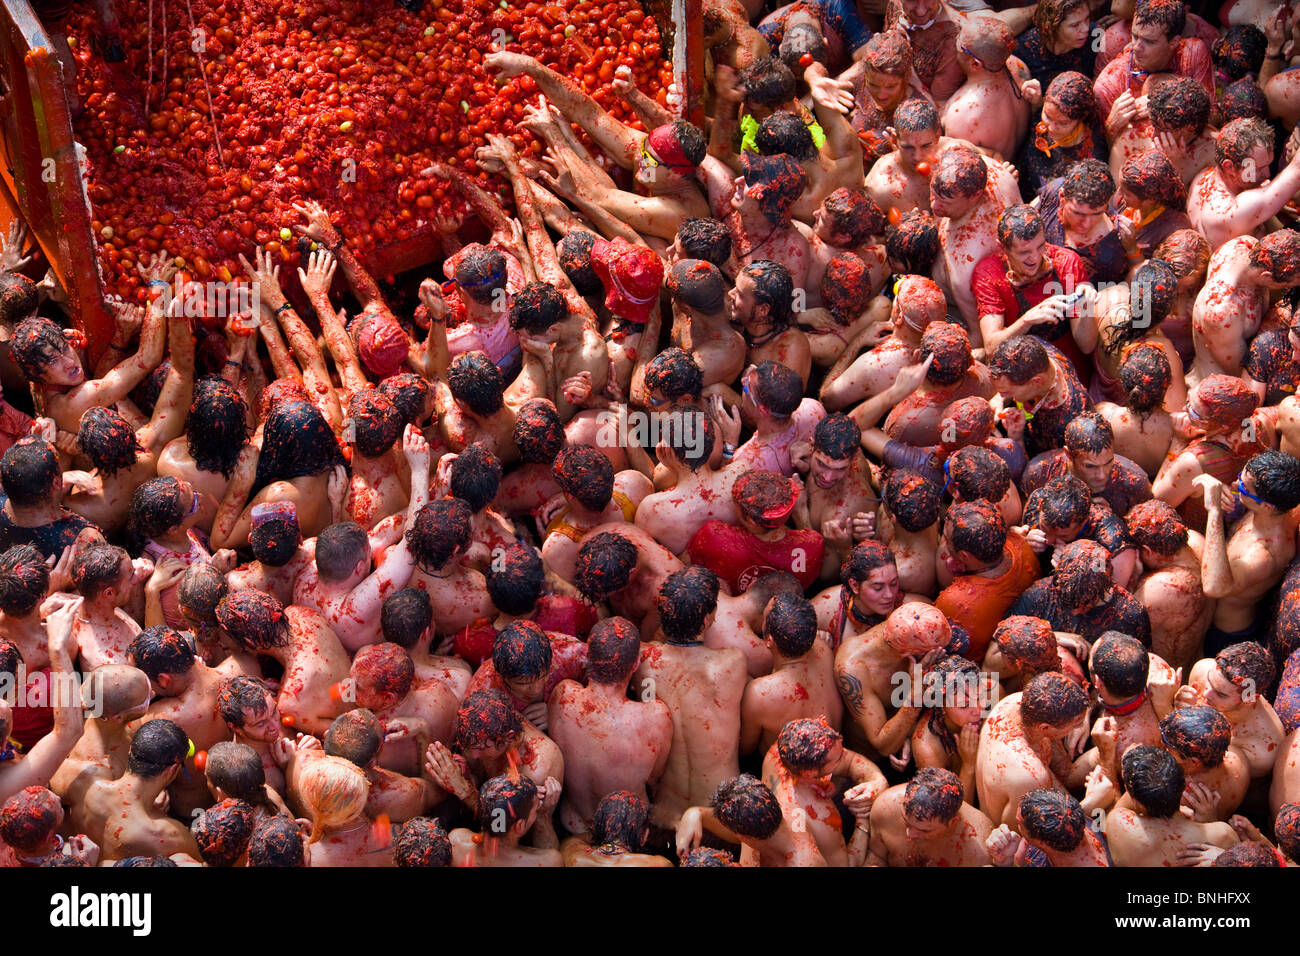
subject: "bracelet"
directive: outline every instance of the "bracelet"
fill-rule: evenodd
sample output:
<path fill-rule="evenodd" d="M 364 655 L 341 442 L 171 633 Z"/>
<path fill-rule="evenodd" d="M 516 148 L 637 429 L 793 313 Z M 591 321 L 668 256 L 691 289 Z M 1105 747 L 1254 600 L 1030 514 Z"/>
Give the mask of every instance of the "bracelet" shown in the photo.
<path fill-rule="evenodd" d="M 155 279 L 156 280 L 151 280 L 146 284 L 150 287 L 157 285 L 160 285 L 166 288 L 170 288 L 171 284 L 163 280 Z"/>
<path fill-rule="evenodd" d="M 278 317 L 284 311 L 293 309 L 292 303 L 287 300 L 274 310 L 274 315 Z"/>
<path fill-rule="evenodd" d="M 1266 53 L 1266 59 L 1273 60 L 1283 60 L 1284 58 L 1283 54 L 1280 50 L 1277 54 Z"/>
<path fill-rule="evenodd" d="M 865 826 L 860 823 L 855 826 L 855 830 L 859 830 L 870 835 L 870 830 L 869 825 Z"/>
<path fill-rule="evenodd" d="M 738 446 L 734 445 L 735 444 L 724 443 L 723 448 L 723 453 L 724 457 L 730 457 L 734 455 L 737 450 Z"/>
<path fill-rule="evenodd" d="M 225 361 L 224 365 L 227 366 L 239 368 L 243 368 L 243 363 L 229 359 Z"/>

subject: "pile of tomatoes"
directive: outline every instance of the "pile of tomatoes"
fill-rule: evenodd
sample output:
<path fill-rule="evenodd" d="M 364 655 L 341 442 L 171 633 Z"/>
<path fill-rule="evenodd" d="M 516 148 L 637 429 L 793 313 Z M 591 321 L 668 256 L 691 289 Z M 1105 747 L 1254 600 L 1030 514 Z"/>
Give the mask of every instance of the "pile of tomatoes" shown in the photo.
<path fill-rule="evenodd" d="M 662 101 L 671 76 L 655 23 L 634 0 L 563 0 L 547 4 L 509 0 L 428 0 L 414 13 L 390 0 L 189 0 L 192 22 L 183 0 L 116 0 L 117 14 L 125 30 L 126 61 L 109 65 L 101 56 L 89 2 L 74 9 L 67 28 L 78 64 L 77 89 L 83 110 L 76 122 L 76 139 L 86 148 L 87 186 L 107 292 L 143 300 L 136 261 L 164 249 L 202 279 L 239 277 L 238 255 L 262 244 L 291 268 L 299 258 L 293 226 L 304 221 L 292 206 L 313 198 L 327 207 L 353 250 L 367 260 L 386 247 L 432 233 L 438 219 L 466 211 L 444 181 L 420 175 L 433 161 L 454 165 L 478 177 L 490 191 L 505 191 L 502 184 L 479 172 L 472 157 L 488 132 L 506 133 L 522 152 L 537 154 L 542 148 L 518 122 L 538 91 L 530 77 L 501 80 L 482 71 L 483 54 L 495 49 L 528 53 L 578 82 L 613 114 L 632 123 L 632 112 L 608 86 L 618 65 L 629 66 L 640 89 Z"/>

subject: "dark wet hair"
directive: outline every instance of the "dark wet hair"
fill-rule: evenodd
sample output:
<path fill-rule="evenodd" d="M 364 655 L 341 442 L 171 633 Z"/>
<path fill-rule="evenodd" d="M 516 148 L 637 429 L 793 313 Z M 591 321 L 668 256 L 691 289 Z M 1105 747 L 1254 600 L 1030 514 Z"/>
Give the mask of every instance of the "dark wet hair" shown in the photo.
<path fill-rule="evenodd" d="M 729 261 L 731 253 L 731 240 L 730 233 L 725 224 L 720 220 L 708 217 L 683 219 L 679 225 L 676 239 L 685 258 L 698 259 L 708 262 L 720 269 Z"/>
<path fill-rule="evenodd" d="M 51 498 L 57 481 L 62 476 L 58 454 L 52 444 L 34 436 L 28 436 L 20 439 L 8 448 L 0 458 L 0 486 L 13 504 L 22 507 L 33 507 L 41 505 Z"/>
<path fill-rule="evenodd" d="M 787 154 L 800 161 L 806 161 L 817 155 L 817 148 L 814 143 L 811 132 L 801 117 L 787 110 L 778 110 L 770 115 L 759 124 L 755 137 L 755 144 L 761 155 Z"/>
<path fill-rule="evenodd" d="M 1125 402 L 1127 408 L 1141 415 L 1146 415 L 1162 407 L 1168 389 L 1172 382 L 1172 372 L 1169 360 L 1161 347 L 1147 343 L 1139 343 L 1124 354 L 1120 368 L 1120 384 L 1126 395 Z"/>
<path fill-rule="evenodd" d="M 498 367 L 482 351 L 472 351 L 457 355 L 450 365 L 447 378 L 449 389 L 456 400 L 463 403 L 473 414 L 485 417 L 495 414 L 504 406 L 503 398 L 506 384 Z"/>
<path fill-rule="evenodd" d="M 157 777 L 175 765 L 185 761 L 191 743 L 184 730 L 170 719 L 157 718 L 146 722 L 138 728 L 132 740 L 128 755 L 127 770 L 131 774 L 147 778 Z"/>
<path fill-rule="evenodd" d="M 515 294 L 508 315 L 508 320 L 512 329 L 534 335 L 540 335 L 568 316 L 568 307 L 563 295 L 549 282 L 537 281 L 527 284 Z"/>
<path fill-rule="evenodd" d="M 1271 847 L 1251 841 L 1242 841 L 1231 847 L 1216 857 L 1211 865 L 1217 867 L 1278 867 L 1282 865 Z"/>
<path fill-rule="evenodd" d="M 1086 817 L 1079 803 L 1068 793 L 1062 790 L 1044 788 L 1030 791 L 1022 796 L 1019 803 L 1019 809 L 1022 820 L 1022 831 L 1026 837 L 1061 852 L 1066 852 L 1076 849 L 1083 841 L 1086 829 Z"/>
<path fill-rule="evenodd" d="M 973 148 L 955 147 L 942 153 L 932 172 L 931 186 L 934 191 L 943 197 L 972 196 L 984 190 L 987 184 L 988 172 L 982 157 Z"/>
<path fill-rule="evenodd" d="M 762 781 L 750 774 L 741 774 L 718 785 L 710 801 L 710 805 L 718 819 L 725 826 L 737 834 L 755 839 L 767 839 L 774 835 L 780 827 L 783 817 L 781 808 L 774 794 Z"/>
<path fill-rule="evenodd" d="M 816 61 L 823 64 L 827 63 L 828 52 L 819 25 L 802 21 L 786 28 L 777 49 L 777 55 L 794 71 L 802 73 L 797 69 L 804 53 L 810 56 Z"/>
<path fill-rule="evenodd" d="M 892 124 L 897 133 L 913 133 L 940 129 L 940 118 L 938 109 L 930 100 L 916 96 L 912 96 L 901 103 L 895 110 Z"/>
<path fill-rule="evenodd" d="M 888 219 L 872 198 L 862 188 L 839 187 L 823 200 L 822 207 L 833 230 L 837 233 L 848 236 L 851 246 L 859 246 L 873 237 L 884 233 Z M 894 121 L 897 125 L 897 113 Z"/>
<path fill-rule="evenodd" d="M 1211 707 L 1203 705 L 1195 705 L 1174 710 L 1160 721 L 1161 738 L 1166 748 L 1178 756 L 1188 759 L 1197 759 L 1207 768 L 1217 767 L 1222 764 L 1231 741 L 1231 725 L 1227 718 Z"/>
<path fill-rule="evenodd" d="M 1180 0 L 1137 0 L 1132 18 L 1132 24 L 1145 23 L 1161 26 L 1167 38 L 1175 38 L 1181 35 L 1186 25 L 1187 6 Z"/>
<path fill-rule="evenodd" d="M 521 820 L 526 820 L 538 799 L 538 787 L 529 777 L 520 775 L 516 777 L 503 774 L 487 780 L 479 789 L 478 822 L 484 832 L 500 836 Z"/>
<path fill-rule="evenodd" d="M 413 648 L 421 636 L 433 624 L 433 611 L 428 593 L 420 589 L 408 587 L 387 595 L 381 609 L 381 630 L 384 640 L 393 642 L 407 649 Z"/>
<path fill-rule="evenodd" d="M 185 520 L 189 503 L 183 500 L 183 490 L 180 480 L 174 477 L 154 477 L 136 487 L 132 495 L 127 512 L 127 529 L 128 539 L 137 551 L 142 549 L 147 540 L 159 537 Z"/>
<path fill-rule="evenodd" d="M 873 570 L 896 563 L 896 558 L 893 551 L 887 546 L 873 539 L 861 541 L 851 549 L 841 565 L 840 578 L 842 585 L 847 587 L 866 580 Z"/>
<path fill-rule="evenodd" d="M 1057 75 L 1049 84 L 1044 95 L 1054 100 L 1068 119 L 1090 125 L 1096 119 L 1097 109 L 1092 80 L 1083 74 L 1073 71 L 1067 71 Z"/>
<path fill-rule="evenodd" d="M 745 101 L 752 105 L 767 107 L 778 107 L 788 104 L 796 95 L 796 80 L 792 71 L 779 57 L 767 56 L 758 59 L 738 74 L 738 85 L 743 91 Z"/>
<path fill-rule="evenodd" d="M 602 798 L 595 809 L 591 828 L 593 846 L 615 846 L 634 852 L 641 849 L 649 818 L 649 806 L 643 798 L 626 790 L 611 792 Z"/>
<path fill-rule="evenodd" d="M 825 764 L 836 745 L 842 742 L 841 734 L 830 727 L 825 718 L 813 719 L 790 720 L 778 734 L 776 745 L 779 759 L 786 768 L 794 773 L 818 770 Z"/>
<path fill-rule="evenodd" d="M 9 797 L 0 808 L 0 838 L 9 846 L 21 852 L 31 852 L 36 850 L 57 831 L 62 819 L 60 799 L 46 787 L 34 785 L 25 788 Z"/>
<path fill-rule="evenodd" d="M 47 318 L 34 316 L 21 321 L 13 330 L 10 340 L 10 354 L 20 371 L 33 383 L 41 383 L 46 370 L 68 346 L 68 340 L 59 326 Z"/>
<path fill-rule="evenodd" d="M 332 582 L 342 581 L 351 575 L 359 562 L 364 558 L 369 565 L 369 539 L 366 531 L 354 522 L 346 521 L 326 527 L 318 536 L 315 551 L 315 563 L 321 580 Z"/>
<path fill-rule="evenodd" d="M 1244 24 L 1229 27 L 1214 43 L 1211 51 L 1215 66 L 1230 82 L 1249 77 L 1253 78 L 1258 74 L 1265 61 L 1267 50 L 1267 37 L 1261 29 L 1253 24 Z"/>
<path fill-rule="evenodd" d="M 1134 543 L 1165 556 L 1171 556 L 1186 546 L 1188 539 L 1188 527 L 1179 513 L 1169 504 L 1159 499 L 1152 499 L 1133 506 L 1125 517 L 1127 530 Z"/>
<path fill-rule="evenodd" d="M 1051 367 L 1050 359 L 1046 350 L 1041 341 L 1033 336 L 1015 336 L 1003 340 L 994 350 L 988 362 L 989 370 L 993 377 L 1005 378 L 1016 385 L 1024 385 L 1036 376 L 1048 371 Z"/>
<path fill-rule="evenodd" d="M 603 294 L 603 285 L 591 262 L 591 249 L 598 237 L 586 230 L 573 230 L 562 237 L 556 245 L 556 253 L 561 267 L 580 295 L 587 297 Z"/>
<path fill-rule="evenodd" d="M 685 397 L 698 398 L 703 388 L 703 373 L 698 363 L 687 351 L 671 346 L 655 355 L 645 367 L 644 382 L 647 391 L 661 391 L 669 401 L 675 402 Z"/>
<path fill-rule="evenodd" d="M 1115 194 L 1116 184 L 1108 166 L 1105 162 L 1094 157 L 1089 157 L 1070 166 L 1066 172 L 1061 188 L 1063 195 L 1067 198 L 1090 207 L 1102 207 L 1107 205 Z"/>
<path fill-rule="evenodd" d="M 1300 235 L 1290 229 L 1280 229 L 1266 236 L 1253 246 L 1248 254 L 1248 259 L 1251 265 L 1267 271 L 1275 281 L 1287 284 L 1295 284 L 1300 278 Z"/>
<path fill-rule="evenodd" d="M 12 677 L 16 677 L 18 668 L 25 662 L 21 651 L 15 643 L 5 638 L 0 637 L 0 674 L 6 674 Z M 4 725 L 0 725 L 0 730 L 4 729 Z"/>
<path fill-rule="evenodd" d="M 763 637 L 771 639 L 783 658 L 794 659 L 802 657 L 812 649 L 817 634 L 817 618 L 812 603 L 802 597 L 779 595 L 772 599 L 763 621 Z"/>
<path fill-rule="evenodd" d="M 997 234 L 999 242 L 1006 248 L 1013 239 L 1024 241 L 1031 240 L 1042 233 L 1044 228 L 1043 221 L 1034 207 L 1022 203 L 1008 207 L 1002 212 L 997 224 Z"/>
<path fill-rule="evenodd" d="M 1134 698 L 1146 689 L 1149 667 L 1149 653 L 1138 639 L 1111 630 L 1101 635 L 1094 646 L 1092 658 L 1092 671 L 1097 678 L 1105 682 L 1106 689 L 1112 694 L 1125 699 Z"/>
<path fill-rule="evenodd" d="M 701 259 L 681 258 L 665 274 L 665 284 L 674 303 L 708 314 L 720 312 L 724 307 L 730 284 L 716 265 Z"/>
<path fill-rule="evenodd" d="M 1001 457 L 985 447 L 976 445 L 960 448 L 947 458 L 948 473 L 956 490 L 964 501 L 984 499 L 992 503 L 1000 502 L 1009 489 L 1011 480 L 1009 467 Z"/>
<path fill-rule="evenodd" d="M 324 750 L 327 755 L 340 757 L 363 769 L 367 768 L 382 748 L 384 736 L 384 726 L 371 710 L 359 707 L 336 718 L 331 724 L 324 737 Z"/>
<path fill-rule="evenodd" d="M 803 383 L 797 372 L 777 362 L 768 360 L 756 365 L 755 376 L 754 398 L 757 403 L 777 418 L 788 418 L 798 409 L 803 399 Z"/>
<path fill-rule="evenodd" d="M 513 427 L 512 437 L 524 464 L 543 464 L 553 462 L 565 442 L 564 428 L 555 405 L 547 399 L 536 398 L 525 402 L 520 408 Z"/>
<path fill-rule="evenodd" d="M 1070 421 L 1064 432 L 1064 447 L 1071 455 L 1084 454 L 1099 454 L 1113 447 L 1114 443 L 1113 431 L 1106 419 L 1094 411 L 1086 411 Z"/>
<path fill-rule="evenodd" d="M 1087 710 L 1087 699 L 1079 686 L 1059 672 L 1052 671 L 1037 675 L 1023 689 L 1020 704 L 1020 712 L 1024 722 L 1032 724 L 1043 723 L 1056 727 L 1062 727 L 1078 719 Z"/>
<path fill-rule="evenodd" d="M 377 389 L 366 389 L 355 394 L 349 404 L 348 414 L 352 427 L 354 449 L 364 457 L 372 459 L 380 457 L 392 449 L 401 436 L 405 423 L 403 417 L 391 400 Z"/>
<path fill-rule="evenodd" d="M 929 323 L 922 335 L 921 358 L 933 356 L 932 364 L 926 373 L 926 380 L 938 386 L 953 386 L 962 380 L 972 365 L 973 357 L 968 334 L 963 326 L 942 320 Z"/>
<path fill-rule="evenodd" d="M 386 379 L 378 386 L 378 390 L 389 399 L 407 424 L 418 424 L 423 415 L 430 391 L 429 383 L 421 376 L 411 372 L 403 372 Z"/>
<path fill-rule="evenodd" d="M 24 544 L 10 547 L 0 555 L 0 610 L 10 617 L 23 617 L 35 610 L 45 597 L 49 589 L 49 567 L 43 554 L 33 545 Z"/>
<path fill-rule="evenodd" d="M 253 806 L 241 800 L 227 798 L 206 809 L 195 819 L 191 829 L 201 856 L 205 864 L 212 867 L 232 867 L 244 854 L 252 834 L 256 817 Z"/>
<path fill-rule="evenodd" d="M 1148 96 L 1148 106 L 1151 124 L 1157 133 L 1170 132 L 1187 127 L 1193 128 L 1197 136 L 1203 131 L 1210 119 L 1211 103 L 1209 94 L 1201 84 L 1189 77 L 1177 76 L 1157 86 Z"/>
<path fill-rule="evenodd" d="M 255 677 L 244 675 L 236 675 L 223 682 L 219 691 L 217 701 L 218 710 L 224 722 L 237 729 L 242 728 L 245 723 L 244 711 L 252 711 L 255 715 L 261 713 L 269 706 L 268 701 L 269 690 L 263 681 Z"/>
<path fill-rule="evenodd" d="M 112 545 L 96 543 L 84 549 L 74 558 L 70 570 L 73 586 L 82 597 L 92 600 L 100 595 L 105 588 L 116 585 L 122 576 L 121 560 L 130 558 L 125 550 Z"/>
<path fill-rule="evenodd" d="M 270 567 L 283 567 L 296 555 L 301 539 L 301 533 L 296 511 L 292 514 L 281 514 L 261 520 L 249 531 L 249 546 L 255 559 Z"/>
<path fill-rule="evenodd" d="M 35 313 L 39 304 L 39 294 L 35 283 L 26 276 L 16 272 L 2 271 L 0 275 L 0 322 L 7 326 L 13 326 Z"/>
<path fill-rule="evenodd" d="M 1254 481 L 1256 495 L 1281 512 L 1289 511 L 1300 504 L 1300 459 L 1280 451 L 1269 449 L 1254 456 L 1243 466 L 1243 473 L 1249 474 Z"/>
<path fill-rule="evenodd" d="M 915 472 L 899 469 L 891 471 L 885 484 L 883 497 L 891 515 L 904 530 L 910 533 L 917 533 L 934 525 L 939 519 L 942 500 L 942 489 L 940 485 Z"/>
<path fill-rule="evenodd" d="M 1277 813 L 1274 824 L 1274 832 L 1279 848 L 1288 859 L 1294 861 L 1300 858 L 1300 803 L 1291 802 L 1282 806 Z"/>
<path fill-rule="evenodd" d="M 678 460 L 693 472 L 709 460 L 716 441 L 717 431 L 712 419 L 700 408 L 687 405 L 675 405 L 669 411 L 668 426 L 661 432 L 662 438 Z"/>
<path fill-rule="evenodd" d="M 1103 599 L 1113 586 L 1113 568 L 1110 555 L 1106 548 L 1092 540 L 1084 538 L 1073 541 L 1058 550 L 1056 565 L 1052 575 L 1052 585 L 1061 606 L 1069 612 Z"/>
<path fill-rule="evenodd" d="M 483 444 L 475 443 L 465 448 L 452 462 L 449 488 L 451 496 L 467 502 L 473 512 L 477 514 L 490 505 L 497 496 L 502 478 L 502 465 L 496 455 Z"/>
<path fill-rule="evenodd" d="M 464 249 L 454 268 L 454 279 L 460 290 L 476 303 L 489 306 L 507 286 L 507 264 L 505 256 L 502 252 L 492 247 L 476 243 Z"/>
<path fill-rule="evenodd" d="M 1071 528 L 1086 521 L 1091 507 L 1091 491 L 1083 481 L 1073 474 L 1066 474 L 1051 479 L 1040 488 L 1035 490 L 1026 504 L 1026 511 L 1032 506 L 1037 509 L 1040 525 L 1053 529 Z"/>
<path fill-rule="evenodd" d="M 230 592 L 217 606 L 216 617 L 222 628 L 246 649 L 255 652 L 286 645 L 290 638 L 290 625 L 283 606 L 274 596 L 252 589 L 243 589 Z"/>
<path fill-rule="evenodd" d="M 523 732 L 522 719 L 505 693 L 494 689 L 484 689 L 472 692 L 466 697 L 457 713 L 455 738 L 457 747 L 463 752 L 474 749 L 495 749 L 505 745 Z"/>
<path fill-rule="evenodd" d="M 275 481 L 288 481 L 298 477 L 316 475 L 344 462 L 343 454 L 333 431 L 319 410 L 309 402 L 300 399 L 286 398 L 273 403 L 266 417 L 263 428 L 263 442 L 251 495 Z"/>
<path fill-rule="evenodd" d="M 229 477 L 248 438 L 247 406 L 238 389 L 221 377 L 207 376 L 196 381 L 185 427 L 186 444 L 189 454 L 199 469 Z"/>
<path fill-rule="evenodd" d="M 305 838 L 293 820 L 286 816 L 268 817 L 256 826 L 248 843 L 248 867 L 301 867 L 305 865 Z"/>
<path fill-rule="evenodd" d="M 885 232 L 885 245 L 888 258 L 902 264 L 905 274 L 928 275 L 938 257 L 940 246 L 937 223 L 931 214 L 918 210 L 914 210 L 903 215 L 898 223 L 887 225 Z"/>
<path fill-rule="evenodd" d="M 455 498 L 447 498 L 426 504 L 417 512 L 415 520 L 405 534 L 407 544 L 418 566 L 427 570 L 435 570 L 444 566 L 456 552 L 469 544 L 472 530 L 471 522 L 472 510 L 465 501 Z"/>
<path fill-rule="evenodd" d="M 452 860 L 452 849 L 447 832 L 438 820 L 426 817 L 415 817 L 402 824 L 398 829 L 393 842 L 394 861 L 397 867 L 449 867 Z"/>
<path fill-rule="evenodd" d="M 128 656 L 133 666 L 139 668 L 155 683 L 162 674 L 175 676 L 188 673 L 193 666 L 196 656 L 191 640 L 183 634 L 163 625 L 156 625 L 145 629 L 135 636 L 128 648 Z"/>
<path fill-rule="evenodd" d="M 769 320 L 778 328 L 788 327 L 793 321 L 792 305 L 793 295 L 793 283 L 790 273 L 784 265 L 770 260 L 755 260 L 742 268 L 741 273 L 751 278 L 755 287 L 755 296 L 759 304 L 769 305 Z"/>
<path fill-rule="evenodd" d="M 494 556 L 486 573 L 486 585 L 489 596 L 494 606 L 505 614 L 522 615 L 530 613 L 543 593 L 545 578 L 543 562 L 539 551 L 528 543 L 518 542 Z"/>
<path fill-rule="evenodd" d="M 907 782 L 904 792 L 903 807 L 905 812 L 918 820 L 947 822 L 955 818 L 961 811 L 964 790 L 960 778 L 948 769 L 930 767 L 919 769 L 911 780 Z"/>
<path fill-rule="evenodd" d="M 1159 747 L 1139 744 L 1130 747 L 1124 752 L 1121 762 L 1121 775 L 1124 788 L 1150 817 L 1169 818 L 1179 811 L 1185 785 L 1185 773 L 1170 752 Z"/>
<path fill-rule="evenodd" d="M 601 532 L 584 543 L 578 553 L 573 583 L 586 598 L 595 601 L 603 600 L 626 585 L 636 565 L 638 553 L 635 545 L 625 537 L 609 532 Z"/>
<path fill-rule="evenodd" d="M 155 368 L 130 391 L 128 396 L 143 413 L 151 415 L 155 408 L 163 386 L 171 369 L 171 360 L 165 357 Z"/>
<path fill-rule="evenodd" d="M 614 470 L 609 458 L 592 445 L 576 445 L 564 448 L 556 459 L 553 468 L 553 476 L 563 492 L 570 495 L 586 508 L 598 512 L 608 506 L 612 498 L 614 487 Z"/>
<path fill-rule="evenodd" d="M 1244 692 L 1252 690 L 1258 696 L 1263 695 L 1271 685 L 1275 672 L 1274 655 L 1265 647 L 1254 640 L 1233 644 L 1219 652 L 1215 658 L 1215 665 L 1231 683 Z"/>
<path fill-rule="evenodd" d="M 1000 560 L 1005 550 L 1007 531 L 1005 520 L 996 506 L 985 500 L 955 502 L 948 508 L 945 527 L 951 529 L 949 535 L 953 549 L 970 554 L 978 560 L 986 563 Z"/>
<path fill-rule="evenodd" d="M 107 408 L 97 406 L 87 410 L 81 418 L 78 433 L 78 442 L 83 452 L 95 467 L 106 477 L 135 465 L 143 449 L 132 426 L 118 413 Z"/>
<path fill-rule="evenodd" d="M 1227 85 L 1220 93 L 1217 102 L 1219 123 L 1224 125 L 1238 119 L 1249 118 L 1266 118 L 1268 110 L 1267 97 L 1253 74 L 1237 80 Z"/>
<path fill-rule="evenodd" d="M 670 643 L 683 643 L 697 638 L 703 633 L 706 619 L 716 610 L 720 584 L 716 573 L 702 566 L 692 565 L 667 576 L 660 587 L 656 605 L 660 615 L 660 626 Z"/>
<path fill-rule="evenodd" d="M 1262 146 L 1272 150 L 1274 146 L 1274 137 L 1272 129 L 1263 119 L 1257 118 L 1236 119 L 1221 128 L 1216 139 L 1216 167 L 1227 159 L 1237 166 L 1241 166 L 1256 148 Z"/>
<path fill-rule="evenodd" d="M 639 661 L 641 645 L 639 630 L 631 621 L 621 617 L 609 617 L 596 622 L 588 636 L 588 655 L 587 670 L 589 678 L 592 682 L 604 684 L 617 684 L 627 679 L 636 668 Z"/>
<path fill-rule="evenodd" d="M 497 634 L 492 651 L 492 660 L 497 673 L 504 678 L 514 680 L 529 680 L 538 678 L 546 674 L 551 666 L 553 654 L 549 638 L 537 624 L 528 620 L 519 620 L 508 625 Z"/>
<path fill-rule="evenodd" d="M 1012 615 L 999 622 L 992 635 L 992 643 L 998 644 L 1004 659 L 1017 667 L 1022 677 L 1029 679 L 1040 673 L 1058 670 L 1060 660 L 1056 638 L 1050 622 L 1042 618 L 1026 615 Z"/>
<path fill-rule="evenodd" d="M 861 431 L 858 425 L 845 414 L 837 412 L 826 416 L 819 421 L 814 431 L 813 442 L 814 450 L 838 461 L 852 458 L 860 445 Z"/>

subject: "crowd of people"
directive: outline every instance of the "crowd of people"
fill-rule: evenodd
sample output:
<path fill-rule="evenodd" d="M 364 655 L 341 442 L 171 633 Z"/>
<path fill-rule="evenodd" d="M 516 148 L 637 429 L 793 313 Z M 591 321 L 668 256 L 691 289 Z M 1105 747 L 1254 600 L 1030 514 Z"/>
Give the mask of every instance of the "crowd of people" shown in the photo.
<path fill-rule="evenodd" d="M 1210 23 L 1176 0 L 1052 0 L 999 10 L 940 0 L 801 0 L 771 12 L 756 0 L 705 0 L 705 126 L 684 121 L 619 73 L 613 85 L 641 122 L 622 124 L 569 78 L 508 49 L 483 55 L 487 75 L 530 77 L 538 92 L 526 121 L 541 153 L 488 132 L 475 165 L 509 185 L 504 204 L 465 168 L 435 166 L 475 221 L 438 221 L 441 278 L 381 285 L 348 248 L 349 223 L 304 196 L 296 276 L 264 250 L 244 262 L 252 309 L 194 316 L 195 289 L 165 254 L 141 264 L 148 304 L 115 306 L 114 338 L 92 364 L 55 280 L 32 282 L 17 229 L 0 250 L 0 382 L 0 861 L 9 866 L 1284 866 L 1300 860 L 1300 225 L 1300 15 L 1266 0 L 1234 0 Z"/>

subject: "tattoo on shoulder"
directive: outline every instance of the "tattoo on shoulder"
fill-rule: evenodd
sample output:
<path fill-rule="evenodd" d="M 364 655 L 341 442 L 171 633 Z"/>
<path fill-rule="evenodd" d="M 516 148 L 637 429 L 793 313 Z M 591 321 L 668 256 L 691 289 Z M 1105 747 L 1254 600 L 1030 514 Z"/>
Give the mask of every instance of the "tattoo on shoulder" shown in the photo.
<path fill-rule="evenodd" d="M 862 713 L 863 699 L 861 682 L 854 676 L 841 670 L 836 677 L 837 686 L 848 707 L 855 715 Z"/>

